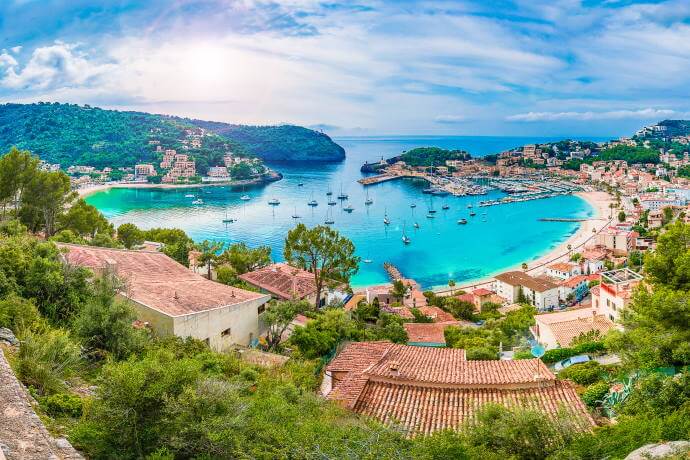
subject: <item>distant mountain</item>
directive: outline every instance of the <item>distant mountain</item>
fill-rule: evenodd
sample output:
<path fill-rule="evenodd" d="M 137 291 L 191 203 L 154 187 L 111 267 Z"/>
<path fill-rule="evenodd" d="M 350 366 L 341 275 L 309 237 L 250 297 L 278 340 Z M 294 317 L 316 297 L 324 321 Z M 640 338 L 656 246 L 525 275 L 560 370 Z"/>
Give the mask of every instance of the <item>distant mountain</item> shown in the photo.
<path fill-rule="evenodd" d="M 32 151 L 46 161 L 64 166 L 79 164 L 100 167 L 114 167 L 131 166 L 137 162 L 156 162 L 161 158 L 150 141 L 158 141 L 162 147 L 175 149 L 188 154 L 196 159 L 199 171 L 204 172 L 209 165 L 221 164 L 223 155 L 229 149 L 235 153 L 275 161 L 338 161 L 344 159 L 344 150 L 325 135 L 299 126 L 250 126 L 234 125 L 138 112 L 107 110 L 88 106 L 54 103 L 0 104 L 0 153 L 14 146 Z M 186 132 L 196 127 L 202 127 L 216 134 L 205 137 L 201 147 L 188 146 L 185 141 Z"/>
<path fill-rule="evenodd" d="M 303 127 L 291 125 L 267 126 L 255 126 L 239 125 L 208 121 L 183 119 L 187 122 L 211 131 L 240 143 L 256 155 L 267 161 L 314 161 L 327 162 L 340 161 L 345 158 L 345 151 L 341 146 L 333 142 L 328 135 Z"/>

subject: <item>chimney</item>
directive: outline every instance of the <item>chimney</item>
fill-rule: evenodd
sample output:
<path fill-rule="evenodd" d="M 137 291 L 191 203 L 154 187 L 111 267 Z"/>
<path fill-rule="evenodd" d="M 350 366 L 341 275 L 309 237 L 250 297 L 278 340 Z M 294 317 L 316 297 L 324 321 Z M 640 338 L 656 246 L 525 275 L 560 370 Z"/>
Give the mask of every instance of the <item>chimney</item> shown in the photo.
<path fill-rule="evenodd" d="M 399 374 L 399 363 L 396 361 L 390 361 L 389 364 L 389 369 L 392 375 L 394 376 L 398 376 Z"/>

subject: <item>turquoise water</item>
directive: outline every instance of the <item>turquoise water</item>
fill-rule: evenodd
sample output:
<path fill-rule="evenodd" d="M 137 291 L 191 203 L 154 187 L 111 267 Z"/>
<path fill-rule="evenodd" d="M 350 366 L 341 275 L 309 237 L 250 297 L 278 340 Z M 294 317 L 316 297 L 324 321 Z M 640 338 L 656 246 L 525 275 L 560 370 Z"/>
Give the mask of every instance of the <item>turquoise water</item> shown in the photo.
<path fill-rule="evenodd" d="M 360 256 L 373 262 L 361 264 L 359 272 L 352 280 L 354 287 L 387 282 L 382 264 L 387 261 L 399 267 L 405 276 L 416 279 L 424 288 L 445 285 L 450 278 L 461 284 L 537 258 L 566 239 L 577 230 L 579 224 L 564 222 L 538 222 L 539 217 L 590 217 L 594 209 L 575 195 L 483 208 L 476 207 L 477 201 L 503 196 L 499 191 L 482 197 L 432 197 L 420 193 L 426 182 L 398 180 L 367 187 L 374 204 L 365 207 L 365 188 L 355 181 L 362 177 L 359 168 L 363 162 L 391 156 L 409 148 L 422 145 L 467 149 L 477 156 L 532 142 L 546 142 L 547 138 L 468 137 L 429 137 L 417 138 L 397 137 L 392 138 L 345 138 L 336 140 L 347 150 L 347 160 L 337 164 L 300 165 L 276 164 L 270 165 L 284 174 L 284 179 L 266 186 L 249 188 L 209 187 L 201 189 L 113 189 L 91 195 L 86 200 L 102 211 L 115 225 L 130 221 L 143 228 L 160 227 L 180 227 L 196 241 L 208 239 L 229 243 L 243 241 L 252 246 L 271 245 L 275 260 L 281 260 L 284 237 L 296 222 L 291 216 L 296 212 L 302 217 L 299 221 L 311 226 L 324 223 L 328 210 L 335 222 L 334 227 L 353 241 Z M 341 186 L 350 199 L 343 204 L 335 198 L 340 192 Z M 435 220 L 425 218 L 429 205 L 438 210 Z M 187 193 L 203 199 L 203 205 L 192 205 Z M 338 205 L 327 206 L 329 187 Z M 469 218 L 467 204 L 474 204 L 477 216 Z M 306 206 L 312 195 L 319 204 L 315 209 Z M 412 241 L 407 246 L 402 243 L 403 228 Z M 223 224 L 226 213 L 238 221 L 231 224 Z M 281 205 L 274 207 L 267 205 L 272 198 L 279 198 Z M 348 203 L 356 209 L 351 214 L 342 210 Z M 470 222 L 464 226 L 457 224 L 458 218 L 466 218 Z M 391 222 L 389 226 L 382 224 L 386 212 Z M 239 200 L 244 193 L 252 196 L 250 201 Z M 449 211 L 440 210 L 443 204 L 450 205 Z M 414 222 L 419 222 L 420 229 L 413 228 Z"/>

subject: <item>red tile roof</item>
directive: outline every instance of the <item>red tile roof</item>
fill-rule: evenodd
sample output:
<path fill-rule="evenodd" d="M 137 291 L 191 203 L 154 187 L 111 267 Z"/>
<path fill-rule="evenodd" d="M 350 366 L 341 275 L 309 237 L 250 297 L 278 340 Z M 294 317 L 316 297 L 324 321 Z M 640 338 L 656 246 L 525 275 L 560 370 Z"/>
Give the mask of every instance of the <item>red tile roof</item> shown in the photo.
<path fill-rule="evenodd" d="M 511 361 L 466 361 L 464 350 L 459 349 L 415 347 L 382 342 L 349 343 L 327 367 L 327 373 L 340 373 L 336 386 L 327 396 L 362 414 L 375 417 L 385 423 L 400 423 L 412 433 L 428 433 L 447 428 L 458 429 L 462 423 L 471 419 L 482 404 L 493 402 L 506 405 L 517 404 L 530 407 L 553 416 L 561 406 L 588 427 L 593 423 L 583 403 L 569 384 L 557 380 L 541 361 L 536 359 Z"/>
<path fill-rule="evenodd" d="M 137 251 L 64 244 L 57 245 L 65 251 L 63 258 L 67 264 L 89 268 L 97 271 L 112 269 L 127 285 L 121 294 L 138 303 L 171 316 L 182 316 L 238 304 L 266 296 L 258 293 L 247 291 L 211 281 L 193 272 L 162 253 L 154 251 Z"/>
<path fill-rule="evenodd" d="M 512 286 L 524 286 L 535 292 L 543 292 L 557 288 L 556 284 L 549 280 L 544 278 L 536 278 L 520 271 L 510 271 L 495 276 L 496 279 Z"/>
<path fill-rule="evenodd" d="M 417 309 L 426 316 L 433 319 L 435 323 L 436 322 L 452 322 L 456 320 L 453 315 L 436 306 L 424 306 Z"/>
<path fill-rule="evenodd" d="M 239 278 L 248 283 L 265 290 L 284 300 L 289 300 L 295 298 L 302 299 L 316 292 L 316 286 L 314 280 L 314 275 L 308 271 L 293 267 L 285 263 L 276 263 L 254 271 L 239 275 Z"/>
<path fill-rule="evenodd" d="M 408 342 L 418 343 L 441 344 L 446 344 L 444 333 L 447 324 L 437 323 L 404 323 L 403 325 L 408 335 Z"/>
<path fill-rule="evenodd" d="M 493 291 L 483 288 L 479 288 L 472 291 L 472 295 L 478 296 L 483 297 L 481 296 L 493 295 L 494 293 Z"/>

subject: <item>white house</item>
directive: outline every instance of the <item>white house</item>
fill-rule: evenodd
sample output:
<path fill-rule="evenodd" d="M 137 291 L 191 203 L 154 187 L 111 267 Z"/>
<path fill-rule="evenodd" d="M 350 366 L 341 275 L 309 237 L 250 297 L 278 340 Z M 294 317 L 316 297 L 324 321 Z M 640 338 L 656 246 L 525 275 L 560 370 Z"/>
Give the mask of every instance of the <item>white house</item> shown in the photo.
<path fill-rule="evenodd" d="M 514 303 L 518 301 L 521 293 L 524 298 L 540 310 L 557 307 L 559 304 L 559 288 L 557 284 L 545 278 L 537 278 L 520 271 L 510 271 L 495 276 L 494 291 L 501 297 L 510 303 Z"/>
<path fill-rule="evenodd" d="M 582 274 L 580 266 L 577 264 L 565 262 L 559 262 L 547 266 L 546 275 L 555 278 L 562 280 L 565 280 Z"/>

